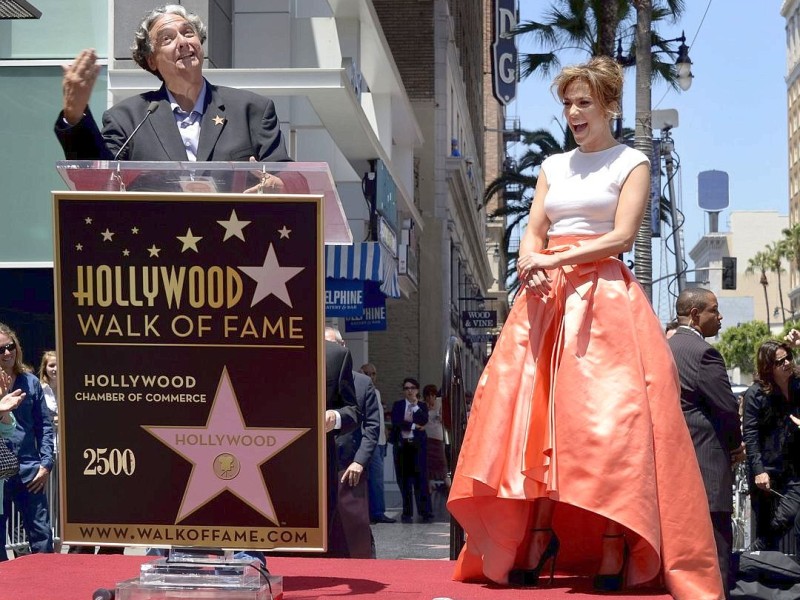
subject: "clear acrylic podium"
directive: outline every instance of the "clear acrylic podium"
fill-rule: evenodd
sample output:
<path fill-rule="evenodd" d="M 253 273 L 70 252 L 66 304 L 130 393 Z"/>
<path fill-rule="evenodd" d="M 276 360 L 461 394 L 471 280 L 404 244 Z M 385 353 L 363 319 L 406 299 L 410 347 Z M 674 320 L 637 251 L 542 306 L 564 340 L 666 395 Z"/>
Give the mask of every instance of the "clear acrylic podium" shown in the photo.
<path fill-rule="evenodd" d="M 284 182 L 285 190 L 277 195 L 312 194 L 324 196 L 324 242 L 329 245 L 350 245 L 353 241 L 351 231 L 327 163 L 278 162 L 268 163 L 227 162 L 159 162 L 119 161 L 57 161 L 56 168 L 71 191 L 114 191 L 216 193 L 242 193 L 255 187 L 261 174 L 266 173 L 279 177 Z"/>

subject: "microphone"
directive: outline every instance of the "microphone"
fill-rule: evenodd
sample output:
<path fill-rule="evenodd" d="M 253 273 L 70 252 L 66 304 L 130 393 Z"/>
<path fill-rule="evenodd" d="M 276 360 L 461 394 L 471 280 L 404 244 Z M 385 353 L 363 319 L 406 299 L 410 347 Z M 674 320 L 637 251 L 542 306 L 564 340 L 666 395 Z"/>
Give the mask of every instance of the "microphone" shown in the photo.
<path fill-rule="evenodd" d="M 116 161 L 122 152 L 148 118 L 153 113 L 158 109 L 159 105 L 159 101 L 151 101 L 148 105 L 146 113 L 143 119 L 139 123 L 133 131 L 126 139 L 115 155 L 113 160 Z"/>
<path fill-rule="evenodd" d="M 98 588 L 92 595 L 92 600 L 115 600 L 115 591 L 110 589 L 102 588 Z"/>

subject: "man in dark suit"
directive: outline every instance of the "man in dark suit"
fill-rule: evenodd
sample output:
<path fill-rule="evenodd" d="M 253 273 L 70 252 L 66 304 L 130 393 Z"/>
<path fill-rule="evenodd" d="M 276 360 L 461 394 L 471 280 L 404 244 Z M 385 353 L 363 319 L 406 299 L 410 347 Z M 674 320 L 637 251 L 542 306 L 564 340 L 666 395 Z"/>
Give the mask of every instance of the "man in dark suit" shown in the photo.
<path fill-rule="evenodd" d="M 695 448 L 707 495 L 715 536 L 721 573 L 727 596 L 730 588 L 730 566 L 732 539 L 732 517 L 733 507 L 732 488 L 733 480 L 732 465 L 743 458 L 742 436 L 737 402 L 731 390 L 724 362 L 719 352 L 703 339 L 716 335 L 720 328 L 722 319 L 715 294 L 703 288 L 693 288 L 682 291 L 676 302 L 678 325 L 675 333 L 668 341 L 674 356 L 681 383 L 681 405 Z"/>
<path fill-rule="evenodd" d="M 326 363 L 326 409 L 325 418 L 327 469 L 328 521 L 329 539 L 338 496 L 338 473 L 340 469 L 336 448 L 336 435 L 348 433 L 356 429 L 360 421 L 360 416 L 357 404 L 352 368 L 352 358 L 349 350 L 333 342 L 325 341 Z"/>
<path fill-rule="evenodd" d="M 100 70 L 94 50 L 83 50 L 69 67 L 64 67 L 63 110 L 55 123 L 55 131 L 67 158 L 73 160 L 113 160 L 120 151 L 119 160 L 158 161 L 244 161 L 251 160 L 276 162 L 289 160 L 272 100 L 247 91 L 212 85 L 202 75 L 206 27 L 197 15 L 188 12 L 181 6 L 171 5 L 155 9 L 143 20 L 136 34 L 133 56 L 139 66 L 157 76 L 163 83 L 160 89 L 123 100 L 103 114 L 103 132 L 98 129 L 87 103 Z M 283 182 L 275 176 L 265 176 L 260 185 L 270 192 L 283 192 Z M 124 145 L 149 111 L 153 111 L 135 135 Z"/>
<path fill-rule="evenodd" d="M 403 390 L 405 398 L 394 403 L 391 413 L 392 428 L 389 441 L 394 445 L 394 462 L 397 479 L 402 495 L 403 510 L 401 518 L 402 523 L 411 523 L 413 519 L 413 501 L 416 500 L 417 511 L 423 522 L 430 522 L 433 518 L 427 475 L 427 435 L 423 429 L 428 421 L 428 410 L 425 402 L 419 402 L 419 384 L 414 378 L 406 378 L 403 382 Z"/>
<path fill-rule="evenodd" d="M 360 426 L 348 433 L 340 433 L 336 437 L 337 460 L 339 465 L 337 511 L 333 518 L 336 522 L 332 529 L 332 537 L 329 544 L 332 555 L 353 558 L 374 558 L 374 547 L 369 519 L 367 479 L 364 473 L 365 466 L 369 464 L 377 443 L 381 423 L 378 401 L 371 378 L 354 370 L 353 374 L 357 405 L 361 417 Z M 345 346 L 339 331 L 331 327 L 326 327 L 325 333 L 326 341 Z"/>

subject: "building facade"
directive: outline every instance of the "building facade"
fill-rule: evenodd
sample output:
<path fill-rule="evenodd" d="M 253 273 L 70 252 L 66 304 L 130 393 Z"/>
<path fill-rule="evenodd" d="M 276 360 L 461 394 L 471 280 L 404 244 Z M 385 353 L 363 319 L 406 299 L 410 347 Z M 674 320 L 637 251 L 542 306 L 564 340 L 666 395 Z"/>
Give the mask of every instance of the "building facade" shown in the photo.
<path fill-rule="evenodd" d="M 780 11 L 786 22 L 786 53 L 787 116 L 789 203 L 789 225 L 793 226 L 800 222 L 800 0 L 783 0 Z M 794 265 L 795 269 L 790 269 L 789 285 L 791 300 L 791 309 L 793 313 L 800 313 L 800 278 L 798 278 L 798 265 Z"/>
<path fill-rule="evenodd" d="M 723 319 L 721 332 L 728 327 L 755 320 L 759 320 L 769 324 L 774 330 L 781 330 L 784 320 L 782 315 L 790 317 L 788 263 L 784 262 L 779 282 L 777 273 L 771 272 L 766 273 L 766 295 L 759 268 L 748 273 L 748 262 L 767 246 L 781 239 L 782 231 L 788 226 L 789 218 L 774 211 L 731 211 L 728 232 L 714 232 L 705 234 L 689 252 L 697 272 L 693 285 L 709 289 L 717 295 Z M 737 260 L 737 285 L 735 290 L 722 290 L 722 259 L 733 255 Z M 784 303 L 781 309 L 781 294 Z"/>
<path fill-rule="evenodd" d="M 481 199 L 485 183 L 502 162 L 502 107 L 486 92 L 485 77 L 492 2 L 488 0 L 431 0 L 408 3 L 370 0 L 188 0 L 181 3 L 204 18 L 209 27 L 205 74 L 211 83 L 247 89 L 274 99 L 290 155 L 298 162 L 328 162 L 356 244 L 335 251 L 376 258 L 381 301 L 385 303 L 385 331 L 355 331 L 343 317 L 329 319 L 342 330 L 356 364 L 375 362 L 381 374 L 379 385 L 387 402 L 394 398 L 405 375 L 441 385 L 444 350 L 450 334 L 464 340 L 467 390 L 474 386 L 490 347 L 484 342 L 470 343 L 460 313 L 478 307 L 481 296 L 488 310 L 504 305 L 501 277 L 505 258 L 497 251 L 499 222 L 487 228 L 487 209 Z M 73 0 L 34 0 L 42 15 L 38 20 L 0 21 L 0 72 L 5 100 L 14 118 L 5 121 L 1 168 L 4 185 L 0 200 L 14 218 L 0 221 L 0 280 L 8 291 L 0 316 L 25 333 L 27 347 L 35 352 L 53 345 L 52 280 L 53 241 L 50 190 L 66 189 L 53 166 L 63 156 L 51 128 L 61 105 L 61 68 L 86 47 L 95 47 L 103 69 L 90 103 L 95 116 L 121 99 L 161 85 L 154 76 L 138 68 L 129 57 L 134 31 L 143 16 L 157 4 L 150 0 Z M 370 279 L 370 274 L 336 271 L 328 263 L 329 280 Z"/>

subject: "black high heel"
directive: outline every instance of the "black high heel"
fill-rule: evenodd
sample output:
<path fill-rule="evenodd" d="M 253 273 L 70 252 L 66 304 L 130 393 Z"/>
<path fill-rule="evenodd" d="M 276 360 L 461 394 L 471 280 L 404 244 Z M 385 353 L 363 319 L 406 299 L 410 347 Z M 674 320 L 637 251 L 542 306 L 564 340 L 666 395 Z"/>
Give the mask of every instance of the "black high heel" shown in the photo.
<path fill-rule="evenodd" d="M 517 587 L 534 587 L 538 585 L 539 579 L 541 572 L 548 560 L 552 558 L 548 585 L 552 584 L 554 576 L 556 560 L 560 547 L 560 541 L 554 532 L 549 528 L 532 529 L 531 532 L 549 531 L 551 536 L 536 566 L 531 569 L 512 569 L 509 573 L 508 579 L 509 585 Z"/>
<path fill-rule="evenodd" d="M 593 587 L 596 591 L 605 592 L 613 592 L 620 591 L 625 585 L 625 580 L 630 553 L 628 545 L 624 534 L 610 535 L 604 534 L 603 538 L 623 538 L 623 550 L 622 565 L 620 571 L 614 574 L 596 574 L 593 581 Z"/>

